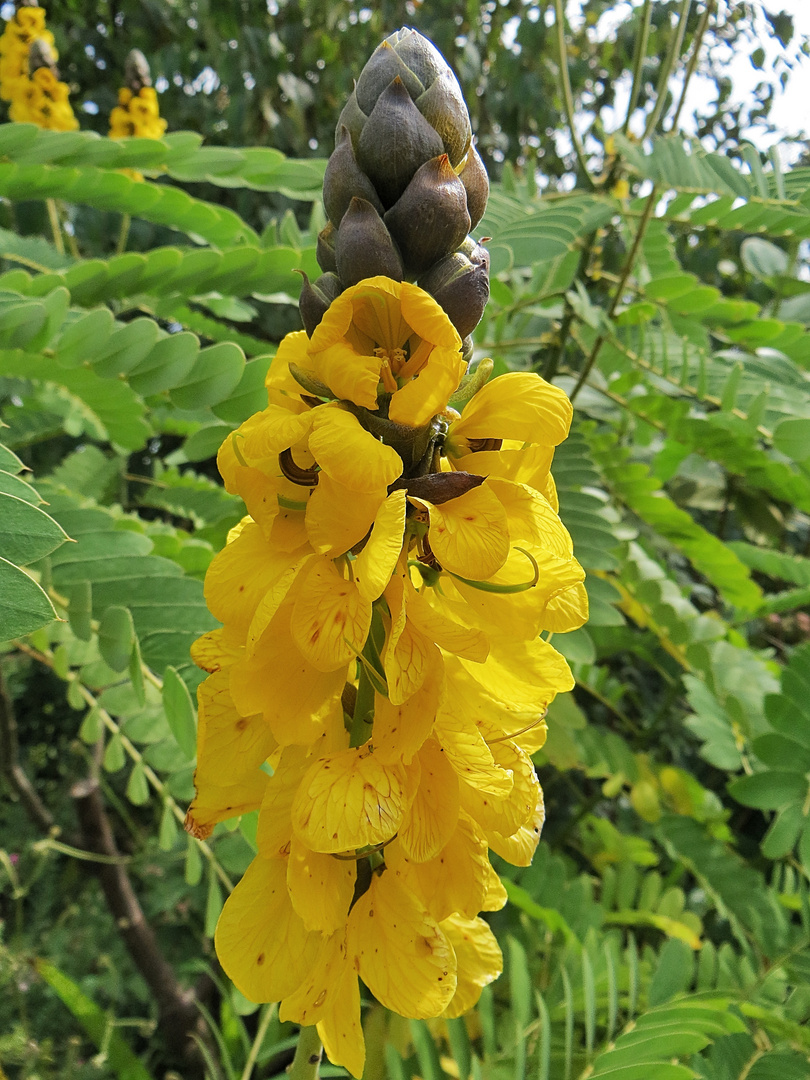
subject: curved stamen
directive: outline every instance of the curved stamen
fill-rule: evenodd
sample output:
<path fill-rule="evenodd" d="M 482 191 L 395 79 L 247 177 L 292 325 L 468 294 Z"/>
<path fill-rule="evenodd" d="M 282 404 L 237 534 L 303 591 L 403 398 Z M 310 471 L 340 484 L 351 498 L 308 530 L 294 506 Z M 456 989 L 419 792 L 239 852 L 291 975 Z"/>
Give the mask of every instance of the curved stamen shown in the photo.
<path fill-rule="evenodd" d="M 294 461 L 291 448 L 287 448 L 279 454 L 279 465 L 284 476 L 293 483 L 306 487 L 316 487 L 319 479 L 319 466 L 308 469 L 301 468 Z"/>
<path fill-rule="evenodd" d="M 526 550 L 516 545 L 515 550 L 519 551 L 527 557 L 534 567 L 534 575 L 531 581 L 513 584 L 500 584 L 484 581 L 469 579 L 449 571 L 445 571 L 452 577 L 480 591 L 498 594 L 512 594 L 528 590 L 536 586 L 539 580 L 539 567 L 533 556 Z"/>
<path fill-rule="evenodd" d="M 503 440 L 499 438 L 481 438 L 477 439 L 467 439 L 469 448 L 471 453 L 486 451 L 497 451 L 502 448 Z"/>

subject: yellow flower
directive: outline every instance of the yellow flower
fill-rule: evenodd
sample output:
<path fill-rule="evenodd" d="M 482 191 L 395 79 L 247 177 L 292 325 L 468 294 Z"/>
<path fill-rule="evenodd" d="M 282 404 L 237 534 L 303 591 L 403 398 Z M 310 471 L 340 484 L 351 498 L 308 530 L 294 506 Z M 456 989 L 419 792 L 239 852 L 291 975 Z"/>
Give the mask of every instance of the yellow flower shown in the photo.
<path fill-rule="evenodd" d="M 421 427 L 443 410 L 465 371 L 459 334 L 435 300 L 415 285 L 375 276 L 347 289 L 332 303 L 310 339 L 298 335 L 293 361 L 310 372 L 339 398 L 373 411 L 386 401 L 388 420 L 410 427 Z"/>
<path fill-rule="evenodd" d="M 139 137 L 158 139 L 165 133 L 167 122 L 160 118 L 157 94 L 152 86 L 144 86 L 135 94 L 127 87 L 119 89 L 118 104 L 111 112 L 109 138 Z"/>
<path fill-rule="evenodd" d="M 33 123 L 42 128 L 59 131 L 77 130 L 79 126 L 68 100 L 69 88 L 66 84 L 58 80 L 54 72 L 47 67 L 39 67 L 30 77 L 20 81 L 15 88 L 15 96 L 9 110 L 9 116 L 12 121 Z"/>

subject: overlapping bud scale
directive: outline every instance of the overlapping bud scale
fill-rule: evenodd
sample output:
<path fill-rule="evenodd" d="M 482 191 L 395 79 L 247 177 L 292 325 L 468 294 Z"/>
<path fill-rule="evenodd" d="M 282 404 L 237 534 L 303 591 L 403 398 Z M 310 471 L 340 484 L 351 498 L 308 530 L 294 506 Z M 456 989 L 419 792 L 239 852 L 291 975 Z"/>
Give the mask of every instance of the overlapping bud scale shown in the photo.
<path fill-rule="evenodd" d="M 222 446 L 218 462 L 226 487 L 244 500 L 248 513 L 212 564 L 205 583 L 209 608 L 224 625 L 196 642 L 193 657 L 210 674 L 200 688 L 197 792 L 186 825 L 199 838 L 232 816 L 258 809 L 257 856 L 225 906 L 215 940 L 222 965 L 243 993 L 254 1001 L 281 1001 L 280 1018 L 317 1026 L 330 1058 L 360 1077 L 364 1061 L 358 976 L 383 1005 L 409 1018 L 456 1017 L 470 1008 L 503 966 L 497 942 L 479 913 L 498 909 L 507 897 L 489 861 L 489 850 L 518 865 L 529 865 L 543 823 L 543 801 L 531 757 L 544 743 L 547 703 L 574 684 L 567 664 L 540 632 L 574 630 L 587 616 L 583 574 L 559 517 L 550 466 L 555 446 L 567 435 L 572 409 L 564 394 L 532 373 L 511 373 L 489 381 L 490 361 L 467 374 L 460 332 L 472 321 L 458 279 L 470 279 L 482 294 L 480 245 L 451 233 L 460 251 L 445 250 L 427 273 L 436 295 L 390 273 L 305 285 L 301 301 L 306 330 L 285 337 L 267 374 L 268 408 L 248 419 Z M 472 141 L 457 85 L 435 49 L 412 31 L 401 31 L 384 42 L 362 74 L 338 127 L 344 162 L 351 142 L 374 191 L 350 195 L 333 229 L 338 236 L 355 202 L 384 224 L 426 166 L 431 185 L 464 162 Z M 407 110 L 402 93 L 442 146 L 412 166 L 370 166 L 361 137 L 377 111 Z"/>

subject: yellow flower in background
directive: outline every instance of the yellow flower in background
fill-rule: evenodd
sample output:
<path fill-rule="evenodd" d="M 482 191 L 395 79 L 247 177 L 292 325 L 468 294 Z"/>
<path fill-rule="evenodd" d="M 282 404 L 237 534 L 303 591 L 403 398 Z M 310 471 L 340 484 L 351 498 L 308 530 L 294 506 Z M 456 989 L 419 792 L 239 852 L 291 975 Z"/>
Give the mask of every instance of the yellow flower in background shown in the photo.
<path fill-rule="evenodd" d="M 69 86 L 60 80 L 56 62 L 58 58 L 53 36 L 45 27 L 45 12 L 43 8 L 25 6 L 20 8 L 8 22 L 0 41 L 0 97 L 10 102 L 9 117 L 11 121 L 33 123 L 42 128 L 59 131 L 77 130 L 79 126 L 69 102 Z"/>
<path fill-rule="evenodd" d="M 159 139 L 165 133 L 167 121 L 160 117 L 158 100 L 156 92 L 152 86 L 143 86 L 135 93 L 127 87 L 119 89 L 118 104 L 110 114 L 109 138 L 136 137 Z"/>
<path fill-rule="evenodd" d="M 0 99 L 10 102 L 16 101 L 20 94 L 20 84 L 27 81 L 29 74 L 29 48 L 35 40 L 46 43 L 50 48 L 54 62 L 59 58 L 55 49 L 53 34 L 45 28 L 46 13 L 43 7 L 24 6 L 19 8 L 7 22 L 3 33 L 0 37 Z"/>
<path fill-rule="evenodd" d="M 9 109 L 9 117 L 12 121 L 33 123 L 42 128 L 57 131 L 66 131 L 77 130 L 79 125 L 69 101 L 69 86 L 58 79 L 55 73 L 49 67 L 40 67 L 35 70 L 30 78 L 18 84 L 16 95 Z"/>

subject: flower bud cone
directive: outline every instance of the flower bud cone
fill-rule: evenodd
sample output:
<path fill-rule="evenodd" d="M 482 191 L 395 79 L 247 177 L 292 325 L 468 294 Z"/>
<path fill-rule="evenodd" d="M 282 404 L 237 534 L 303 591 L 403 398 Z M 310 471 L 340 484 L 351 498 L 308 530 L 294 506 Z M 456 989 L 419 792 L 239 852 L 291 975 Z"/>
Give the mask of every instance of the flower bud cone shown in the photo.
<path fill-rule="evenodd" d="M 336 146 L 340 138 L 341 128 L 346 126 L 351 136 L 353 148 L 356 150 L 360 134 L 367 120 L 367 116 L 359 107 L 356 96 L 356 90 L 353 90 L 340 114 L 335 131 L 335 138 Z"/>
<path fill-rule="evenodd" d="M 419 111 L 442 138 L 447 153 L 454 168 L 462 161 L 470 146 L 472 137 L 469 115 L 460 86 L 454 74 L 448 68 L 415 102 Z"/>
<path fill-rule="evenodd" d="M 427 270 L 439 259 L 457 247 L 468 233 L 470 226 L 470 216 L 467 211 L 465 188 L 453 171 L 446 154 L 441 154 L 419 168 L 401 198 L 385 215 L 385 222 L 401 249 L 406 269 L 409 274 L 417 275 Z"/>
<path fill-rule="evenodd" d="M 304 283 L 299 299 L 299 310 L 305 330 L 310 338 L 319 324 L 331 303 L 342 291 L 339 279 L 334 273 L 327 273 L 321 276 L 314 284 L 310 282 L 308 276 L 303 271 L 299 271 L 303 277 Z"/>
<path fill-rule="evenodd" d="M 402 194 L 421 165 L 444 152 L 443 140 L 419 112 L 400 79 L 396 78 L 380 95 L 359 136 L 357 148 L 357 162 L 368 175 L 385 207 L 391 207 Z"/>
<path fill-rule="evenodd" d="M 322 271 L 336 273 L 337 267 L 335 252 L 335 244 L 337 231 L 330 221 L 318 235 L 316 247 L 316 256 L 318 264 Z"/>
<path fill-rule="evenodd" d="M 344 288 L 354 285 L 363 279 L 381 275 L 400 282 L 403 278 L 402 261 L 391 236 L 382 219 L 372 205 L 364 199 L 354 197 L 351 201 L 338 229 L 335 250 L 338 276 Z"/>
<path fill-rule="evenodd" d="M 407 90 L 411 98 L 416 99 L 425 91 L 425 86 L 403 61 L 386 39 L 375 51 L 364 67 L 358 80 L 356 90 L 356 100 L 359 107 L 367 116 L 371 113 L 379 97 L 395 78 L 399 78 Z"/>
<path fill-rule="evenodd" d="M 357 164 L 349 131 L 345 126 L 341 126 L 336 147 L 327 164 L 323 187 L 323 200 L 328 217 L 335 227 L 338 227 L 353 197 L 357 196 L 369 202 L 379 214 L 383 214 L 383 207 L 370 180 Z"/>
<path fill-rule="evenodd" d="M 489 298 L 489 253 L 478 244 L 469 256 L 458 250 L 435 265 L 420 279 L 419 284 L 434 297 L 448 316 L 462 338 L 467 337 L 479 322 Z"/>

